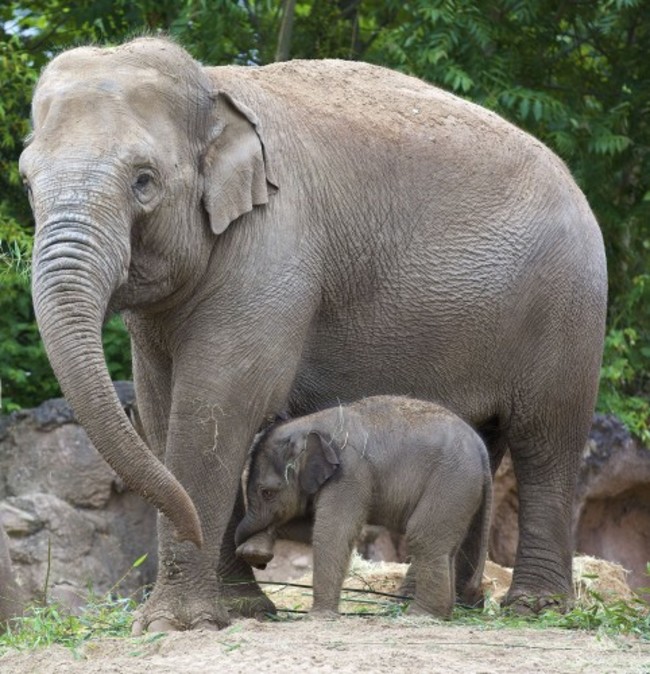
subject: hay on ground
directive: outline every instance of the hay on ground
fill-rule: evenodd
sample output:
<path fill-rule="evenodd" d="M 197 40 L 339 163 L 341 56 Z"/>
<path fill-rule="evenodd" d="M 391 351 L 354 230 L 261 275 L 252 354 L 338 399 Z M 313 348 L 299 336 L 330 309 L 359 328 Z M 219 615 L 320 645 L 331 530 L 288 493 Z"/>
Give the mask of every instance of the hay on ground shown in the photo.
<path fill-rule="evenodd" d="M 575 556 L 574 561 L 574 585 L 577 605 L 590 606 L 600 597 L 609 603 L 618 600 L 629 601 L 635 596 L 626 581 L 627 571 L 617 564 L 587 556 Z M 362 589 L 397 595 L 401 583 L 408 568 L 407 564 L 367 561 L 354 554 L 343 588 Z M 284 585 L 264 585 L 265 591 L 280 610 L 286 609 L 302 611 L 308 611 L 312 602 L 312 571 L 293 582 L 310 587 L 306 588 Z M 349 593 L 343 591 L 340 611 L 348 613 L 390 612 L 393 604 L 390 598 L 371 594 Z M 512 579 L 512 570 L 489 561 L 484 570 L 483 587 L 488 601 L 499 603 L 506 594 Z"/>

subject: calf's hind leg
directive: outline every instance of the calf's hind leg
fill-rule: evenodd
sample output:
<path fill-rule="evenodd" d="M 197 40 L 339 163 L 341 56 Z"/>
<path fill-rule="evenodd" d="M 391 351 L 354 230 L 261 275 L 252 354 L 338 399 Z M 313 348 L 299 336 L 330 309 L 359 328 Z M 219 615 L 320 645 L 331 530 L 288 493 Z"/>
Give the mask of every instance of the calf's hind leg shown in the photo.
<path fill-rule="evenodd" d="M 454 577 L 453 558 L 448 554 L 437 554 L 433 551 L 428 551 L 422 547 L 414 556 L 412 563 L 415 576 L 415 596 L 413 602 L 409 605 L 407 612 L 414 615 L 429 614 L 446 619 L 451 618 L 454 602 Z"/>
<path fill-rule="evenodd" d="M 455 553 L 460 544 L 462 536 L 454 532 L 435 506 L 421 502 L 409 520 L 406 530 L 406 540 L 412 560 L 407 579 L 415 579 L 415 596 L 407 612 L 414 614 L 430 614 L 447 619 L 451 617 L 455 598 Z"/>

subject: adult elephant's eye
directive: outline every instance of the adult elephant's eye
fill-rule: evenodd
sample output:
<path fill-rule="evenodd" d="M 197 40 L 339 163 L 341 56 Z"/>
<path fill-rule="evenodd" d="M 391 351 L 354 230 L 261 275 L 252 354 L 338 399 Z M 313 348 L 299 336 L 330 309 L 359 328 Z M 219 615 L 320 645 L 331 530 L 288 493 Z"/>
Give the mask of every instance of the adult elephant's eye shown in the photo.
<path fill-rule="evenodd" d="M 143 189 L 149 184 L 152 179 L 151 175 L 147 173 L 141 173 L 138 177 L 134 186 L 138 189 Z"/>
<path fill-rule="evenodd" d="M 152 171 L 145 169 L 141 169 L 138 173 L 132 186 L 134 194 L 138 201 L 143 205 L 148 205 L 156 194 L 155 183 L 155 178 Z"/>
<path fill-rule="evenodd" d="M 276 494 L 277 493 L 273 490 L 267 489 L 263 489 L 262 488 L 261 493 L 262 498 L 266 501 L 270 501 L 274 499 Z"/>

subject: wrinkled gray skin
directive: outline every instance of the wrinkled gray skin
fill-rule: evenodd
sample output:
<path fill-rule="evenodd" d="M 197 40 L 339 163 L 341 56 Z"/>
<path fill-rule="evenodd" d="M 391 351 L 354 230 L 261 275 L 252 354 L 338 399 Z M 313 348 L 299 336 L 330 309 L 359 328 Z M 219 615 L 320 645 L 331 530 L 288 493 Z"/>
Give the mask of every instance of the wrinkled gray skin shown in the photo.
<path fill-rule="evenodd" d="M 352 404 L 322 411 L 272 428 L 253 449 L 246 488 L 247 511 L 235 534 L 238 555 L 247 540 L 270 530 L 269 540 L 278 526 L 314 511 L 314 562 L 312 614 L 336 615 L 342 585 L 354 545 L 364 523 L 383 525 L 406 536 L 416 591 L 408 611 L 450 618 L 456 594 L 455 569 L 456 555 L 471 526 L 480 535 L 474 558 L 463 560 L 469 572 L 462 577 L 461 600 L 474 605 L 480 598 L 482 576 L 487 550 L 492 492 L 489 457 L 483 441 L 464 421 L 444 408 L 433 403 L 395 396 L 375 396 Z"/>
<path fill-rule="evenodd" d="M 0 524 L 0 632 L 4 631 L 8 622 L 13 618 L 22 615 L 24 609 L 26 604 L 26 599 L 23 592 L 16 582 L 12 565 L 9 553 L 9 546 L 6 534 L 4 528 Z"/>
<path fill-rule="evenodd" d="M 34 305 L 45 348 L 65 394 L 98 450 L 129 486 L 160 508 L 158 580 L 134 625 L 134 632 L 227 625 L 224 597 L 253 612 L 269 609 L 246 566 L 234 557 L 234 528 L 244 514 L 238 486 L 248 448 L 263 419 L 285 409 L 295 416 L 370 395 L 393 393 L 441 402 L 480 430 L 495 468 L 509 446 L 519 482 L 520 538 L 509 602 L 534 609 L 571 594 L 570 512 L 578 463 L 593 412 L 603 340 L 606 299 L 605 259 L 601 234 L 585 200 L 561 161 L 541 144 L 492 113 L 407 76 L 367 64 L 336 61 L 286 62 L 259 68 L 202 68 L 183 50 L 161 39 L 144 38 L 113 48 L 80 47 L 57 55 L 42 73 L 33 98 L 33 135 L 19 162 L 36 220 L 32 278 Z M 104 360 L 100 335 L 105 318 L 121 310 L 132 338 L 135 386 L 147 443 L 133 429 L 116 398 Z M 222 586 L 220 578 L 251 578 L 250 585 Z"/>

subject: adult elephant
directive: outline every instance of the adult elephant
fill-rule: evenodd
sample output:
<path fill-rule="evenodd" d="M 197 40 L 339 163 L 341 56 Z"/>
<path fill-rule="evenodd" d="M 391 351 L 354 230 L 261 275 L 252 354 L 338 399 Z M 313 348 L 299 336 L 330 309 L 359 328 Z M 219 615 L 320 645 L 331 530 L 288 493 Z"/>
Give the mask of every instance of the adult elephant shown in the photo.
<path fill-rule="evenodd" d="M 238 489 L 248 446 L 264 418 L 284 409 L 302 415 L 330 402 L 383 393 L 406 394 L 441 402 L 484 432 L 495 468 L 509 446 L 520 487 L 520 539 L 509 603 L 534 609 L 571 594 L 570 510 L 577 468 L 594 405 L 603 340 L 606 299 L 606 270 L 601 234 L 585 200 L 561 161 L 540 143 L 492 113 L 410 77 L 367 64 L 336 61 L 289 62 L 260 68 L 202 68 L 184 50 L 165 40 L 144 37 L 115 48 L 77 48 L 57 56 L 42 73 L 33 100 L 33 135 L 20 161 L 37 223 L 33 259 L 33 295 L 39 326 L 54 372 L 94 444 L 128 485 L 160 508 L 158 580 L 135 625 L 135 631 L 227 624 L 223 595 L 251 596 L 250 610 L 266 607 L 254 583 L 224 587 L 223 579 L 253 577 L 234 555 L 233 527 L 242 515 Z M 112 389 L 99 338 L 104 319 L 121 310 L 132 338 L 135 382 L 146 443 L 134 432 Z"/>

